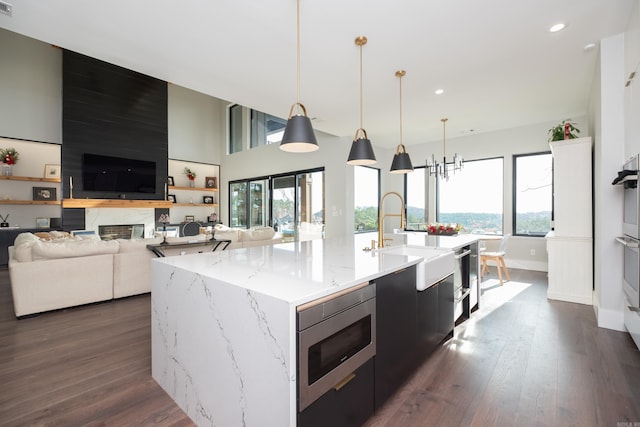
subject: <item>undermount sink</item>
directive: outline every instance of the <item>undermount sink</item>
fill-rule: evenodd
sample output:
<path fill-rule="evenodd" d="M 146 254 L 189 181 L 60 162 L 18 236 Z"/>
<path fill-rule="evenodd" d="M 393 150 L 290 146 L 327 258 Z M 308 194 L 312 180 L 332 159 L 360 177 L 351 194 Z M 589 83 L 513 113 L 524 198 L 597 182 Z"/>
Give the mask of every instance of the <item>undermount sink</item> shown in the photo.
<path fill-rule="evenodd" d="M 416 256 L 424 259 L 416 265 L 416 287 L 418 291 L 422 291 L 446 277 L 454 272 L 455 264 L 454 252 L 450 250 L 430 247 L 406 245 L 401 246 L 394 246 L 382 248 L 377 250 L 385 253 L 409 256 Z"/>

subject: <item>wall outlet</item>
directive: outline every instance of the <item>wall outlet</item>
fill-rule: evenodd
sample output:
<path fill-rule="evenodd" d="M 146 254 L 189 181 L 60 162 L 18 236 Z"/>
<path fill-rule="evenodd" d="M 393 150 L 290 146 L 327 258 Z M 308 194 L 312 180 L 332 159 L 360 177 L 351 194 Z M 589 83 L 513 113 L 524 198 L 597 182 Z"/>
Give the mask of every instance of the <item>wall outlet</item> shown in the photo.
<path fill-rule="evenodd" d="M 536 254 L 536 250 L 534 249 L 530 249 L 530 254 L 531 256 L 535 256 Z"/>

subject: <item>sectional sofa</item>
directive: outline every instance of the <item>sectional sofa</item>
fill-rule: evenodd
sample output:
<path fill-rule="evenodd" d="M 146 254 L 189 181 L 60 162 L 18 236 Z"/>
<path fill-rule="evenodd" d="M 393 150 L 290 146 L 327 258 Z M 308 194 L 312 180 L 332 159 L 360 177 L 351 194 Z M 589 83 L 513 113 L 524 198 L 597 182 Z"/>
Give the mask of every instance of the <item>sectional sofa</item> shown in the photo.
<path fill-rule="evenodd" d="M 156 256 L 146 248 L 146 244 L 162 242 L 162 238 L 101 240 L 94 237 L 88 238 L 76 237 L 60 232 L 44 233 L 23 233 L 17 236 L 13 246 L 9 246 L 9 274 L 13 297 L 15 316 L 20 317 L 32 314 L 151 292 L 151 260 Z M 278 243 L 282 241 L 280 236 L 271 229 L 262 228 L 253 230 L 221 229 L 214 234 L 216 238 L 233 240 L 227 250 L 245 247 Z M 207 251 L 206 247 L 199 246 L 194 248 L 166 249 L 167 256 Z M 166 238 L 170 243 L 188 240 L 203 240 L 211 237 L 202 234 L 197 236 Z"/>

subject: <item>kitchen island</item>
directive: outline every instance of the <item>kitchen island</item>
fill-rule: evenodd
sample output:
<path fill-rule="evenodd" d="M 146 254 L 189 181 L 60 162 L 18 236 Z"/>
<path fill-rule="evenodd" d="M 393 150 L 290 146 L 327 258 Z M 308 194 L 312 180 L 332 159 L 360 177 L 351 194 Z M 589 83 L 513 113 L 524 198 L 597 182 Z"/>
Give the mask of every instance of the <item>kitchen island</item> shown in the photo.
<path fill-rule="evenodd" d="M 295 426 L 297 417 L 296 310 L 299 305 L 346 290 L 358 285 L 408 268 L 421 261 L 421 257 L 362 251 L 369 241 L 364 238 L 316 240 L 152 260 L 152 376 L 191 418 L 197 425 Z"/>

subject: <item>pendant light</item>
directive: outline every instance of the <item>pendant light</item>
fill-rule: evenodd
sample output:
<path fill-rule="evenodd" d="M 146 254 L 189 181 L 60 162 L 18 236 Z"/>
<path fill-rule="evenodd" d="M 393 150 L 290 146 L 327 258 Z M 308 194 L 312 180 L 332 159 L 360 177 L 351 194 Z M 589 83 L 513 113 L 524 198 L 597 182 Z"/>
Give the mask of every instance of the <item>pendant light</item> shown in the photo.
<path fill-rule="evenodd" d="M 360 47 L 360 128 L 356 131 L 349 155 L 347 164 L 354 165 L 369 165 L 377 163 L 370 139 L 369 141 L 366 131 L 363 127 L 363 95 L 362 62 L 362 51 L 363 47 L 368 41 L 365 36 L 360 36 L 355 39 L 355 44 Z"/>
<path fill-rule="evenodd" d="M 391 165 L 390 173 L 399 174 L 405 174 L 413 171 L 413 167 L 409 156 L 402 142 L 402 77 L 407 73 L 403 70 L 399 70 L 394 74 L 399 78 L 400 86 L 400 142 L 398 146 Z"/>
<path fill-rule="evenodd" d="M 443 124 L 443 159 L 442 163 L 437 162 L 434 155 L 431 156 L 431 160 L 427 162 L 427 168 L 429 168 L 429 174 L 437 176 L 448 181 L 449 176 L 462 169 L 464 162 L 463 158 L 456 153 L 454 156 L 452 161 L 447 162 L 446 153 L 446 126 L 447 118 L 442 118 L 441 121 Z"/>
<path fill-rule="evenodd" d="M 316 140 L 311 121 L 307 115 L 306 108 L 300 102 L 300 0 L 297 0 L 296 4 L 297 18 L 297 94 L 296 103 L 292 105 L 281 142 L 280 149 L 287 152 L 302 153 L 316 151 L 319 147 Z M 293 115 L 295 108 L 298 110 L 296 115 Z"/>

